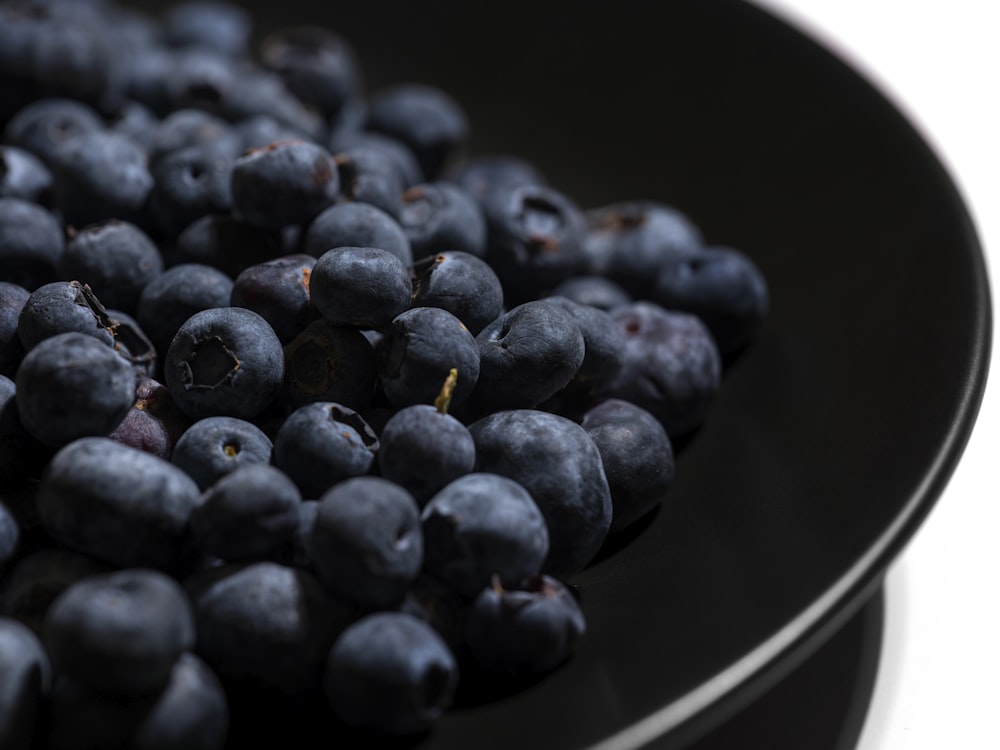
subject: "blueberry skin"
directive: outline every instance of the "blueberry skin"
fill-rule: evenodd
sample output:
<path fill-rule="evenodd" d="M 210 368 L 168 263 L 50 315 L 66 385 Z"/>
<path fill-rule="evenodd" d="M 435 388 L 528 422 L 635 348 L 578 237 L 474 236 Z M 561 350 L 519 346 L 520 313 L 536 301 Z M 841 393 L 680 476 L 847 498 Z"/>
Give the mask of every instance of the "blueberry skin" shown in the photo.
<path fill-rule="evenodd" d="M 480 258 L 486 256 L 487 242 L 486 222 L 478 202 L 464 190 L 455 184 L 441 181 L 433 183 L 425 183 L 411 187 L 402 193 L 399 220 L 408 237 L 415 260 L 443 251 L 461 251 Z"/>
<path fill-rule="evenodd" d="M 270 464 L 273 450 L 272 441 L 260 428 L 248 421 L 232 417 L 218 416 L 197 420 L 186 429 L 177 440 L 170 460 L 195 481 L 200 489 L 204 490 L 240 467 L 252 464 Z"/>
<path fill-rule="evenodd" d="M 278 469 L 263 463 L 252 463 L 240 467 L 220 479 L 205 492 L 201 504 L 192 512 L 191 521 L 192 534 L 203 553 L 228 561 L 245 561 L 265 559 L 279 550 L 298 529 L 301 495 L 295 484 Z"/>
<path fill-rule="evenodd" d="M 232 210 L 235 219 L 256 226 L 275 229 L 290 225 L 307 224 L 335 201 L 339 190 L 339 176 L 333 158 L 325 148 L 307 141 L 288 141 L 273 143 L 237 158 L 233 165 L 231 175 Z"/>
<path fill-rule="evenodd" d="M 32 292 L 22 309 L 18 319 L 18 336 L 25 350 L 29 351 L 43 341 L 53 336 L 70 332 L 80 333 L 110 347 L 114 345 L 114 324 L 103 304 L 88 285 L 75 280 L 53 282 L 44 285 Z"/>
<path fill-rule="evenodd" d="M 47 698 L 51 683 L 51 667 L 47 653 L 37 636 L 26 626 L 12 618 L 0 617 L 0 666 L 3 676 L 0 686 L 0 747 L 11 750 L 28 750 L 32 745 L 32 738 L 42 734 L 37 729 L 36 721 L 41 713 L 42 701 Z"/>
<path fill-rule="evenodd" d="M 163 270 L 163 260 L 158 247 L 144 231 L 134 224 L 113 219 L 88 226 L 70 235 L 58 266 L 61 278 L 77 280 L 90 286 L 105 306 L 134 314 L 139 297 L 144 287 Z"/>
<path fill-rule="evenodd" d="M 397 139 L 378 133 L 358 129 L 360 124 L 352 125 L 348 121 L 355 117 L 362 121 L 366 115 L 362 106 L 348 102 L 338 119 L 340 126 L 333 128 L 328 143 L 330 149 L 334 154 L 361 148 L 372 151 L 378 151 L 387 157 L 398 173 L 404 190 L 425 181 L 424 174 L 413 152 L 404 144 Z"/>
<path fill-rule="evenodd" d="M 309 140 L 308 136 L 301 129 L 280 121 L 267 114 L 256 114 L 233 123 L 231 127 L 234 133 L 238 138 L 240 146 L 237 156 L 249 150 L 259 149 L 277 141 Z"/>
<path fill-rule="evenodd" d="M 291 254 L 249 266 L 241 271 L 234 280 L 229 302 L 230 306 L 248 308 L 259 314 L 267 320 L 283 344 L 287 344 L 309 324 L 317 319 L 317 313 L 311 302 L 310 292 L 311 278 L 316 259 L 306 254 Z"/>
<path fill-rule="evenodd" d="M 299 487 L 304 497 L 317 498 L 338 482 L 367 474 L 371 471 L 379 445 L 378 438 L 361 416 L 355 411 L 343 405 L 327 402 L 316 402 L 300 407 L 287 417 L 275 435 L 273 463 L 292 478 Z"/>
<path fill-rule="evenodd" d="M 571 656 L 586 629 L 585 616 L 573 596 L 561 582 L 549 576 L 539 576 L 527 580 L 515 588 L 504 588 L 497 581 L 484 589 L 471 606 L 467 618 L 466 642 L 474 659 L 488 670 L 511 676 L 549 672 Z"/>
<path fill-rule="evenodd" d="M 584 246 L 589 272 L 606 276 L 620 285 L 634 298 L 650 298 L 663 260 L 677 253 L 686 253 L 705 244 L 702 232 L 692 220 L 674 207 L 656 201 L 643 200 L 620 202 L 586 212 L 587 229 Z"/>
<path fill-rule="evenodd" d="M 377 374 L 376 354 L 372 346 L 361 332 L 353 328 L 334 325 L 324 320 L 318 320 L 306 327 L 285 347 L 285 379 L 282 393 L 285 402 L 293 408 L 317 401 L 340 403 L 356 411 L 367 408 L 376 396 Z"/>
<path fill-rule="evenodd" d="M 487 249 L 486 258 L 502 282 L 509 306 L 536 298 L 567 278 L 581 273 L 586 267 L 583 246 L 586 229 L 584 214 L 574 202 L 564 193 L 543 185 L 517 185 L 496 190 L 488 195 L 482 206 L 487 226 Z"/>
<path fill-rule="evenodd" d="M 177 408 L 168 389 L 161 383 L 148 376 L 140 375 L 136 388 L 134 404 L 123 419 L 108 436 L 115 441 L 146 452 L 163 459 L 169 460 L 176 442 L 190 425 L 190 420 Z"/>
<path fill-rule="evenodd" d="M 85 334 L 70 332 L 47 338 L 28 352 L 17 372 L 17 404 L 22 424 L 33 437 L 48 446 L 60 447 L 80 437 L 107 435 L 122 421 L 133 404 L 138 375 L 131 365 L 112 348 Z"/>
<path fill-rule="evenodd" d="M 197 312 L 181 326 L 168 348 L 164 361 L 165 382 L 179 408 L 193 420 L 213 416 L 232 416 L 247 420 L 262 413 L 278 395 L 284 375 L 284 356 L 280 340 L 263 317 L 247 309 L 234 307 L 222 307 Z"/>
<path fill-rule="evenodd" d="M 399 603 L 420 571 L 424 558 L 424 547 L 418 507 L 413 497 L 403 488 L 380 477 L 357 477 L 338 483 L 321 495 L 310 541 L 313 567 L 325 587 L 336 596 L 370 609 L 385 608 Z"/>
<path fill-rule="evenodd" d="M 170 47 L 203 47 L 219 53 L 236 57 L 243 57 L 248 53 L 253 21 L 250 14 L 244 9 L 232 4 L 210 0 L 188 0 L 170 7 L 163 16 L 161 26 L 164 42 Z"/>
<path fill-rule="evenodd" d="M 303 251 L 318 258 L 331 249 L 341 247 L 375 247 L 391 253 L 401 260 L 406 267 L 413 262 L 412 250 L 404 230 L 392 216 L 374 205 L 357 202 L 337 203 L 324 210 L 307 226 L 303 239 Z"/>
<path fill-rule="evenodd" d="M 683 255 L 677 254 L 663 261 L 652 299 L 667 309 L 695 314 L 707 325 L 722 355 L 736 353 L 748 344 L 766 315 L 769 303 L 768 287 L 764 275 L 750 257 L 735 248 L 712 246 Z"/>
<path fill-rule="evenodd" d="M 469 123 L 463 108 L 452 96 L 438 87 L 415 83 L 405 83 L 386 87 L 374 92 L 369 99 L 369 110 L 366 129 L 399 139 L 412 150 L 428 179 L 435 179 L 445 164 L 467 141 L 469 134 Z"/>
<path fill-rule="evenodd" d="M 613 515 L 610 534 L 620 531 L 660 506 L 673 482 L 675 473 L 675 458 L 672 444 L 664 428 L 652 414 L 636 405 L 619 399 L 608 399 L 589 409 L 584 415 L 580 424 L 594 442 L 600 452 L 612 499 Z"/>
<path fill-rule="evenodd" d="M 379 472 L 381 476 L 407 489 L 422 508 L 438 490 L 450 482 L 472 471 L 475 464 L 475 444 L 467 427 L 454 417 L 429 404 L 417 404 L 397 410 L 387 421 L 380 433 L 380 444 L 377 456 Z"/>
<path fill-rule="evenodd" d="M 54 153 L 63 142 L 81 134 L 103 131 L 105 127 L 101 117 L 91 106 L 74 98 L 44 97 L 30 102 L 16 112 L 7 123 L 3 133 L 5 142 L 32 154 L 45 164 L 50 163 Z"/>
<path fill-rule="evenodd" d="M 91 691 L 66 675 L 57 678 L 52 693 L 48 742 L 52 750 L 84 750 L 90 748 L 130 748 L 134 750 L 223 750 L 229 726 L 229 708 L 226 694 L 220 681 L 202 660 L 192 653 L 183 653 L 174 665 L 169 681 L 160 693 L 127 699 Z"/>
<path fill-rule="evenodd" d="M 220 677 L 260 687 L 272 687 L 291 695 L 301 695 L 319 689 L 326 657 L 337 636 L 357 617 L 354 608 L 331 596 L 312 573 L 267 561 L 254 563 L 230 564 L 189 578 L 184 584 L 193 603 L 198 636 L 195 650 Z"/>
<path fill-rule="evenodd" d="M 62 226 L 56 218 L 41 206 L 19 198 L 0 198 L 0 281 L 19 285 L 30 292 L 45 284 L 56 280 L 59 260 L 64 251 L 65 243 Z"/>
<path fill-rule="evenodd" d="M 204 149 L 206 155 L 213 154 L 223 158 L 233 159 L 241 153 L 242 141 L 232 125 L 223 119 L 203 109 L 183 108 L 168 112 L 157 125 L 151 136 L 151 142 L 148 148 L 150 164 L 155 168 L 160 161 L 179 151 L 193 147 Z"/>
<path fill-rule="evenodd" d="M 23 426 L 17 403 L 16 384 L 8 377 L 0 374 L 0 486 L 11 486 L 21 480 L 36 478 L 51 454 L 51 450 L 38 442 Z M 0 540 L 0 570 L 4 562 L 14 550 L 13 546 L 7 549 L 7 543 L 11 542 L 9 524 L 10 519 L 5 519 L 0 525 L 4 530 L 0 535 L 6 542 Z"/>
<path fill-rule="evenodd" d="M 126 136 L 109 131 L 99 131 L 80 135 L 62 143 L 53 155 L 51 165 L 54 180 L 53 187 L 54 202 L 67 224 L 82 226 L 111 218 L 115 218 L 142 225 L 147 201 L 155 183 L 148 167 L 146 152 Z"/>
<path fill-rule="evenodd" d="M 41 637 L 45 615 L 52 602 L 71 584 L 88 577 L 112 571 L 113 567 L 90 556 L 59 546 L 50 546 L 41 548 L 22 557 L 5 576 L 2 600 L 2 611 L 4 615 L 15 619 L 27 626 L 37 636 Z"/>
<path fill-rule="evenodd" d="M 291 567 L 304 569 L 314 573 L 312 545 L 312 530 L 318 513 L 319 505 L 319 500 L 304 499 L 298 506 L 298 524 L 295 531 L 282 550 L 273 556 L 272 561 Z"/>
<path fill-rule="evenodd" d="M 571 314 L 557 304 L 543 299 L 524 303 L 506 312 L 481 331 L 476 338 L 481 364 L 479 382 L 472 399 L 476 408 L 483 413 L 515 408 L 533 408 L 550 398 L 567 385 L 578 372 L 585 358 L 585 341 L 578 324 Z"/>
<path fill-rule="evenodd" d="M 458 679 L 458 668 L 454 655 L 438 634 L 427 624 L 414 616 L 400 612 L 383 612 L 369 615 L 359 620 L 342 633 L 329 653 L 324 673 L 324 688 L 327 699 L 339 719 L 348 725 L 378 734 L 400 736 L 427 731 L 451 704 Z"/>
<path fill-rule="evenodd" d="M 44 205 L 51 200 L 52 177 L 51 172 L 39 158 L 27 150 L 10 145 L 0 145 L 0 198 L 14 198 Z"/>
<path fill-rule="evenodd" d="M 426 547 L 425 568 L 432 574 L 445 581 L 466 597 L 473 598 L 496 576 L 503 582 L 514 585 L 527 576 L 539 573 L 549 551 L 547 524 L 538 506 L 524 487 L 509 478 L 490 473 L 471 473 L 451 482 L 432 497 L 421 513 Z"/>
<path fill-rule="evenodd" d="M 16 284 L 0 281 L 0 375 L 13 378 L 24 354 L 24 348 L 17 333 L 18 319 L 23 308 L 30 295 L 28 290 Z"/>
<path fill-rule="evenodd" d="M 432 403 L 438 395 L 451 369 L 457 370 L 457 382 L 452 395 L 452 405 L 458 407 L 469 398 L 476 386 L 480 372 L 480 355 L 476 340 L 460 320 L 446 310 L 432 307 L 418 307 L 409 309 L 395 318 L 376 347 L 380 383 L 390 404 L 399 408 L 421 403 Z"/>
<path fill-rule="evenodd" d="M 18 551 L 18 547 L 21 537 L 21 528 L 16 518 L 4 503 L 0 501 L 0 573 L 5 571 L 9 562 L 11 562 Z"/>
<path fill-rule="evenodd" d="M 187 529 L 191 513 L 200 502 L 200 492 L 195 482 L 177 467 L 152 455 L 105 438 L 89 437 L 77 440 L 61 449 L 50 461 L 42 478 L 37 498 L 39 516 L 46 530 L 53 539 L 70 548 L 119 567 L 149 567 L 166 570 L 184 559 Z"/>
<path fill-rule="evenodd" d="M 72 584 L 55 599 L 47 612 L 43 626 L 44 642 L 56 672 L 68 675 L 81 684 L 95 691 L 125 696 L 137 696 L 160 692 L 167 684 L 174 666 L 182 653 L 194 647 L 196 634 L 193 615 L 186 593 L 174 579 L 158 571 L 140 568 L 130 568 L 88 578 Z"/>
<path fill-rule="evenodd" d="M 703 423 L 721 386 L 721 357 L 709 330 L 697 316 L 686 313 L 668 311 L 651 302 L 638 302 L 613 310 L 612 315 L 626 334 L 625 360 L 618 377 L 602 391 L 601 395 L 630 401 L 652 413 L 664 426 L 672 440 L 691 433 Z"/>
<path fill-rule="evenodd" d="M 514 480 L 527 490 L 545 517 L 549 535 L 549 553 L 542 570 L 552 575 L 567 576 L 580 572 L 599 550 L 609 530 L 612 518 L 612 503 L 610 491 L 598 448 L 583 428 L 571 420 L 554 414 L 528 409 L 497 412 L 468 426 L 476 444 L 476 471 L 499 474 Z"/>
<path fill-rule="evenodd" d="M 576 322 L 583 336 L 585 352 L 583 360 L 574 378 L 576 385 L 588 394 L 596 393 L 617 376 L 621 369 L 625 354 L 625 335 L 612 316 L 597 307 L 580 304 L 562 296 L 552 296 L 544 299 L 561 307 L 569 313 Z"/>
<path fill-rule="evenodd" d="M 447 310 L 460 319 L 473 335 L 477 335 L 489 324 L 502 314 L 504 297 L 501 283 L 496 274 L 486 262 L 474 255 L 459 251 L 447 250 L 424 258 L 411 266 L 412 292 L 411 306 L 437 307 Z"/>

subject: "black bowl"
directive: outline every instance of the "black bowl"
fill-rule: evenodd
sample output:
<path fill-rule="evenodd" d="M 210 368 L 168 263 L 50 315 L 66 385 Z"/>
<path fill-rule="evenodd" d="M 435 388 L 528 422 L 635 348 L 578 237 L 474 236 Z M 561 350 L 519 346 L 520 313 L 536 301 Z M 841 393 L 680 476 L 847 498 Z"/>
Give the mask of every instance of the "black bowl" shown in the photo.
<path fill-rule="evenodd" d="M 635 748 L 658 737 L 663 747 L 680 747 L 732 715 L 804 660 L 864 603 L 937 499 L 965 446 L 982 396 L 989 358 L 990 302 L 984 262 L 971 221 L 946 171 L 909 123 L 867 82 L 819 45 L 749 3 L 714 0 L 597 3 L 317 3 L 288 0 L 244 5 L 255 13 L 257 31 L 303 23 L 323 24 L 355 43 L 370 91 L 390 82 L 418 81 L 440 85 L 463 103 L 473 126 L 470 152 L 518 154 L 538 165 L 554 185 L 588 208 L 630 198 L 670 202 L 694 219 L 711 243 L 735 246 L 753 257 L 769 281 L 773 306 L 755 341 L 725 370 L 723 389 L 705 424 L 681 452 L 669 501 L 648 523 L 574 579 L 590 628 L 575 657 L 551 675 L 518 691 L 495 690 L 453 709 L 430 734 L 407 744 L 429 749 Z"/>

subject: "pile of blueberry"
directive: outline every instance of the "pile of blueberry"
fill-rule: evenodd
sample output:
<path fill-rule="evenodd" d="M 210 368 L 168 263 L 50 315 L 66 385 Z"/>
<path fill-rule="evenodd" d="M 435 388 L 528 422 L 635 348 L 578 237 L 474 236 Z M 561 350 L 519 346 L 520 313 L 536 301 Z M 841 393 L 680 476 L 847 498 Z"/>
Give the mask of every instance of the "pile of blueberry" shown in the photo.
<path fill-rule="evenodd" d="M 608 542 L 658 508 L 674 479 L 674 448 L 700 427 L 720 386 L 724 365 L 749 344 L 767 308 L 767 286 L 754 262 L 733 248 L 709 245 L 685 214 L 653 199 L 582 209 L 535 165 L 510 154 L 471 155 L 467 114 L 447 91 L 419 82 L 365 91 L 354 49 L 331 29 L 307 26 L 277 30 L 256 41 L 247 14 L 235 5 L 188 1 L 156 16 L 99 0 L 2 0 L 0 18 L 0 747 L 216 749 L 241 736 L 236 707 L 257 696 L 308 708 L 331 733 L 406 736 L 424 732 L 478 679 L 516 680 L 548 673 L 571 656 L 586 627 L 572 580 Z"/>

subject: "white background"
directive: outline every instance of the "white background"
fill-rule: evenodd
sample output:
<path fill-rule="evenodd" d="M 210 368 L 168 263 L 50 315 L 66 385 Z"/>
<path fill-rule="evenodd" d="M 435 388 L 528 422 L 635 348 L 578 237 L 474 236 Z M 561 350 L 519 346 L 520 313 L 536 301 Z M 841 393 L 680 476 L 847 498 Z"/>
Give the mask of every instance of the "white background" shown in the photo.
<path fill-rule="evenodd" d="M 1000 468 L 1000 365 L 994 365 L 973 435 L 952 479 L 926 522 L 889 572 L 885 640 L 874 697 L 858 750 L 1000 750 L 1000 483 L 996 478 Z M 969 207 L 987 257 L 995 307 L 1000 308 L 1000 142 L 1000 26 L 996 0 L 754 0 L 817 38 L 864 74 L 915 123 L 951 173 Z M 997 332 L 992 351 L 1000 358 Z"/>

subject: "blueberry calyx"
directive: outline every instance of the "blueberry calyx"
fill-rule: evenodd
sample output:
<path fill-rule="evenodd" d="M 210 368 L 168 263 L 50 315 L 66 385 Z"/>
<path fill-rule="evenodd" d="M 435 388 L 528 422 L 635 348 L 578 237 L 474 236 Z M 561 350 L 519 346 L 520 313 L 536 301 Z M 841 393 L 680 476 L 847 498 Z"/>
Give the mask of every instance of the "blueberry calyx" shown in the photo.
<path fill-rule="evenodd" d="M 210 336 L 195 342 L 191 359 L 181 362 L 181 382 L 186 390 L 199 389 L 211 390 L 231 381 L 240 367 L 240 362 L 236 355 L 219 336 Z"/>

